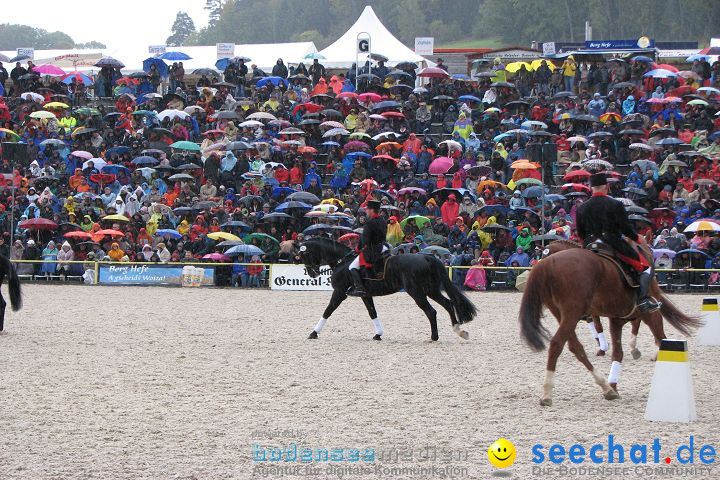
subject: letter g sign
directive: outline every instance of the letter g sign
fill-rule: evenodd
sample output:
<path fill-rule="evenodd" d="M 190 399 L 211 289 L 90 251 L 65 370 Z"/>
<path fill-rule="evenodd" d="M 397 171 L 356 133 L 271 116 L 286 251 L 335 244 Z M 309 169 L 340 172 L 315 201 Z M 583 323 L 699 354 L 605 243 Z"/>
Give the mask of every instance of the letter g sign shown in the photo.
<path fill-rule="evenodd" d="M 366 38 L 362 39 L 358 39 L 357 44 L 357 53 L 368 53 L 370 50 L 370 40 L 369 38 Z"/>

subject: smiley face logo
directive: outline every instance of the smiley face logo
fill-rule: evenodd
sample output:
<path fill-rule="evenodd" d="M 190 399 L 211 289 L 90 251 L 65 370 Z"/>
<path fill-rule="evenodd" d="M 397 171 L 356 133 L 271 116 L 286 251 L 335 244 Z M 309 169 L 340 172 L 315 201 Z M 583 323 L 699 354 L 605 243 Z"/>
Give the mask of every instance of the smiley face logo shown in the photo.
<path fill-rule="evenodd" d="M 509 467 L 515 461 L 516 455 L 516 450 L 513 444 L 504 438 L 501 438 L 491 445 L 488 451 L 488 456 L 489 460 L 495 467 L 502 468 Z"/>

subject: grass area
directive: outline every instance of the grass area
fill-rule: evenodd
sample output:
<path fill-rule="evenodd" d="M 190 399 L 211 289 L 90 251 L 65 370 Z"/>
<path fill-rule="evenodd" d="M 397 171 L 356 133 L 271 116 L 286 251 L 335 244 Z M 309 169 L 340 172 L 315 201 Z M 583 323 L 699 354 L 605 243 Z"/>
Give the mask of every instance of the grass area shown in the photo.
<path fill-rule="evenodd" d="M 436 45 L 436 48 L 490 48 L 494 49 L 503 47 L 507 43 L 496 37 L 490 37 L 492 38 L 476 39 L 467 39 Z"/>

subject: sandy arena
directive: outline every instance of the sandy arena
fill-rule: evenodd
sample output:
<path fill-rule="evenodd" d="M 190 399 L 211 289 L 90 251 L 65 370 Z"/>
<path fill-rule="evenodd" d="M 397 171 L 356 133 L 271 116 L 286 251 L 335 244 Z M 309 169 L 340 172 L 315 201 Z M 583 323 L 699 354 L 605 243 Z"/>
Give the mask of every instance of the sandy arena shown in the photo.
<path fill-rule="evenodd" d="M 699 419 L 691 424 L 653 424 L 642 419 L 654 365 L 650 358 L 655 351 L 648 328 L 642 327 L 638 344 L 644 357 L 633 361 L 627 350 L 619 387 L 622 400 L 606 402 L 588 373 L 566 349 L 560 360 L 553 407 L 538 406 L 547 353 L 533 353 L 520 341 L 517 320 L 520 293 L 471 293 L 481 313 L 467 328 L 471 339 L 465 342 L 452 331 L 446 312 L 439 312 L 440 342 L 431 343 L 428 321 L 408 296 L 400 294 L 375 300 L 386 331 L 382 342 L 372 341 L 372 325 L 359 299 L 350 299 L 339 308 L 316 342 L 306 339 L 330 298 L 327 292 L 283 292 L 236 290 L 24 285 L 24 310 L 8 313 L 0 342 L 0 479 L 236 479 L 278 477 L 277 464 L 252 460 L 253 445 L 320 448 L 372 448 L 376 453 L 415 449 L 410 458 L 381 462 L 313 462 L 317 475 L 286 470 L 285 478 L 336 478 L 327 468 L 337 465 L 373 469 L 363 474 L 345 473 L 348 478 L 488 478 L 495 469 L 487 460 L 487 447 L 501 436 L 513 442 L 518 451 L 516 463 L 508 469 L 514 478 L 532 478 L 531 445 L 607 444 L 609 433 L 622 445 L 649 444 L 657 437 L 668 455 L 694 435 L 696 445 L 717 444 L 720 386 L 717 357 L 720 347 L 699 349 L 689 340 Z M 577 328 L 594 364 L 607 376 L 610 358 L 597 358 L 585 326 Z M 671 298 L 686 312 L 698 313 L 703 297 L 677 294 Z M 448 469 L 445 477 L 435 472 L 390 469 L 434 466 Z M 436 448 L 438 459 L 423 461 L 419 449 Z M 453 450 L 453 461 L 440 459 L 441 449 Z M 545 324 L 554 328 L 555 321 L 546 314 Z M 297 462 L 279 462 L 281 467 L 301 465 Z M 706 478 L 720 478 L 719 468 Z M 677 335 L 666 325 L 669 337 Z"/>

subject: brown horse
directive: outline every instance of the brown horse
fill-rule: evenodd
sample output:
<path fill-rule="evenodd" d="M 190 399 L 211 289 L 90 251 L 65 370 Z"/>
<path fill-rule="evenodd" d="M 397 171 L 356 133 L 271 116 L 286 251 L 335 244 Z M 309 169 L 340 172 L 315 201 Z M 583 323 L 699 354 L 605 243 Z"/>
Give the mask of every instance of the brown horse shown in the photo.
<path fill-rule="evenodd" d="M 541 324 L 542 307 L 547 307 L 560 323 L 550 342 L 545 380 L 540 404 L 544 406 L 552 405 L 552 393 L 557 360 L 567 341 L 570 350 L 587 369 L 601 389 L 605 398 L 611 400 L 619 398 L 617 387 L 623 353 L 621 339 L 623 325 L 634 318 L 644 319 L 656 338 L 665 336 L 658 326 L 663 324 L 649 317 L 662 315 L 675 328 L 687 335 L 690 329 L 699 326 L 699 321 L 680 312 L 663 294 L 655 282 L 651 287 L 651 294 L 663 303 L 659 314 L 642 315 L 637 312 L 635 291 L 625 285 L 621 273 L 613 263 L 590 251 L 577 246 L 553 254 L 539 262 L 530 272 L 524 291 L 519 314 L 522 335 L 530 347 L 537 351 L 544 349 L 549 333 Z M 595 371 L 577 337 L 575 330 L 579 319 L 588 316 L 604 316 L 610 318 L 610 331 L 613 350 L 613 362 L 608 381 Z"/>

